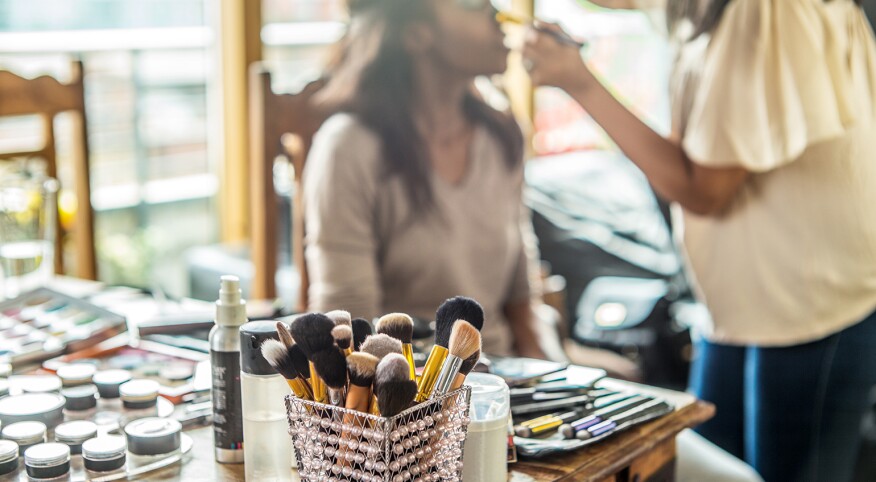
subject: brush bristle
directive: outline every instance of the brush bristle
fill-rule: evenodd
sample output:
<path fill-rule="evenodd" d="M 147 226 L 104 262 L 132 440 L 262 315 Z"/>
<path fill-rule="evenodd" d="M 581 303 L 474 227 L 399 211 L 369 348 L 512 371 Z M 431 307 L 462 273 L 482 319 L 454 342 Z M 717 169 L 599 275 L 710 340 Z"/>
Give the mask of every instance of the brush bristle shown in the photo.
<path fill-rule="evenodd" d="M 287 325 L 281 321 L 276 321 L 276 327 L 280 341 L 287 347 L 291 346 L 295 344 L 294 340 L 289 330 Z"/>
<path fill-rule="evenodd" d="M 311 313 L 299 317 L 294 320 L 291 325 L 290 330 L 294 340 L 308 359 L 312 360 L 312 356 L 318 352 L 335 346 L 335 341 L 331 331 L 335 327 L 335 323 L 325 315 L 317 313 Z"/>
<path fill-rule="evenodd" d="M 450 335 L 454 324 L 457 320 L 463 320 L 469 323 L 480 332 L 484 323 L 484 314 L 483 309 L 479 303 L 473 299 L 461 296 L 458 296 L 447 300 L 439 307 L 436 313 L 436 324 L 435 343 L 440 346 L 447 348 L 448 347 Z"/>
<path fill-rule="evenodd" d="M 351 354 L 347 358 L 347 365 L 350 383 L 362 387 L 369 387 L 373 382 L 376 372 L 376 368 L 379 362 L 377 358 L 370 354 L 362 352 L 356 352 Z"/>
<path fill-rule="evenodd" d="M 454 325 L 450 337 L 448 347 L 450 354 L 464 360 L 468 358 L 481 349 L 481 334 L 476 328 L 469 323 L 463 320 L 458 320 Z"/>
<path fill-rule="evenodd" d="M 291 361 L 295 369 L 301 377 L 308 379 L 311 377 L 309 361 L 301 349 L 298 345 L 292 345 L 288 350 Z"/>
<path fill-rule="evenodd" d="M 397 354 L 388 354 L 377 366 L 374 384 L 374 391 L 378 401 L 378 407 L 382 416 L 387 417 L 395 416 L 410 407 L 417 393 L 417 387 L 416 382 L 409 379 L 409 366 L 406 359 L 402 356 Z"/>
<path fill-rule="evenodd" d="M 351 315 L 349 312 L 342 310 L 334 310 L 324 314 L 333 321 L 337 325 L 342 325 L 351 326 Z"/>
<path fill-rule="evenodd" d="M 338 347 L 344 350 L 348 349 L 352 343 L 352 337 L 353 335 L 351 327 L 347 325 L 336 325 L 332 330 L 332 335 L 334 338 Z"/>
<path fill-rule="evenodd" d="M 402 342 L 385 334 L 375 334 L 367 337 L 361 347 L 361 351 L 371 354 L 381 360 L 388 355 L 393 353 L 400 354 L 402 353 Z"/>
<path fill-rule="evenodd" d="M 464 375 L 468 375 L 474 368 L 478 363 L 480 359 L 481 353 L 480 349 L 471 356 L 463 360 L 459 372 Z"/>
<path fill-rule="evenodd" d="M 298 374 L 289 356 L 289 350 L 284 344 L 277 340 L 267 339 L 261 346 L 261 353 L 271 366 L 286 379 L 292 379 L 297 378 Z"/>
<path fill-rule="evenodd" d="M 408 315 L 403 313 L 394 313 L 385 315 L 378 320 L 376 328 L 377 332 L 381 334 L 385 334 L 391 337 L 399 340 L 404 344 L 411 344 L 413 336 L 413 327 L 414 323 L 412 318 Z"/>
<path fill-rule="evenodd" d="M 362 344 L 368 336 L 370 336 L 373 332 L 371 325 L 368 321 L 362 318 L 357 318 L 351 321 L 353 333 L 353 346 L 355 351 L 360 351 Z"/>
<path fill-rule="evenodd" d="M 317 372 L 317 374 L 325 383 L 329 387 L 333 389 L 341 389 L 345 387 L 347 383 L 347 364 L 346 357 L 338 348 L 334 347 L 332 349 L 324 350 L 316 353 L 311 360 Z"/>

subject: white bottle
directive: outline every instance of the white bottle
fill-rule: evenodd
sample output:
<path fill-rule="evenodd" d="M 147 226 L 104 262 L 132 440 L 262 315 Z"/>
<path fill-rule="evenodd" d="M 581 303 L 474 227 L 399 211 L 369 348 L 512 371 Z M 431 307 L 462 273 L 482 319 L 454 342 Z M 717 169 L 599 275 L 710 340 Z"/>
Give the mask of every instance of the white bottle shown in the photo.
<path fill-rule="evenodd" d="M 242 298 L 238 278 L 234 276 L 222 276 L 221 281 L 219 298 L 216 302 L 216 320 L 209 336 L 212 376 L 212 393 L 215 460 L 220 463 L 240 463 L 244 461 L 241 397 L 240 346 L 239 327 L 246 323 L 245 302 Z"/>

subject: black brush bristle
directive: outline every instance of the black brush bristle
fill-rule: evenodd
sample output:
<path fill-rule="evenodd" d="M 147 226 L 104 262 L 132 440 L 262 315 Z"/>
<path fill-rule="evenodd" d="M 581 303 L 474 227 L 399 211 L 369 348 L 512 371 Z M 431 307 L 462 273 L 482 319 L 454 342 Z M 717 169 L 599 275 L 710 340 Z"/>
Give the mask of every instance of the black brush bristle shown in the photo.
<path fill-rule="evenodd" d="M 361 346 L 365 339 L 373 333 L 371 324 L 366 320 L 362 318 L 357 318 L 352 320 L 353 340 L 353 346 L 355 351 L 360 351 Z"/>
<path fill-rule="evenodd" d="M 466 375 L 470 373 L 478 363 L 480 359 L 481 353 L 480 349 L 471 356 L 465 359 L 462 363 L 460 367 L 459 373 Z"/>
<path fill-rule="evenodd" d="M 394 313 L 385 315 L 378 320 L 376 328 L 378 333 L 385 334 L 399 340 L 404 344 L 408 344 L 412 343 L 414 322 L 410 316 L 403 313 Z"/>
<path fill-rule="evenodd" d="M 380 362 L 376 357 L 370 354 L 362 352 L 355 352 L 347 357 L 347 364 L 350 384 L 362 387 L 370 387 L 375 377 L 377 364 Z"/>
<path fill-rule="evenodd" d="M 292 346 L 288 350 L 291 361 L 294 367 L 300 376 L 307 379 L 311 378 L 309 361 L 299 346 L 297 344 Z"/>
<path fill-rule="evenodd" d="M 326 386 L 335 389 L 341 389 L 345 387 L 347 383 L 347 367 L 346 356 L 336 347 L 332 347 L 331 349 L 323 350 L 314 354 L 312 361 L 319 377 L 325 382 Z"/>
<path fill-rule="evenodd" d="M 290 330 L 292 335 L 296 343 L 308 359 L 312 360 L 313 355 L 318 352 L 335 346 L 335 341 L 331 332 L 335 325 L 331 319 L 320 313 L 310 313 L 297 318 L 291 323 Z"/>
<path fill-rule="evenodd" d="M 417 394 L 417 385 L 415 381 L 409 379 L 409 366 L 407 361 L 403 356 L 396 354 L 388 354 L 379 364 L 377 368 L 374 383 L 374 392 L 377 397 L 379 410 L 382 416 L 391 417 L 409 408 Z"/>
<path fill-rule="evenodd" d="M 298 373 L 294 366 L 290 357 L 288 348 L 282 342 L 272 339 L 268 339 L 262 344 L 261 349 L 262 355 L 275 370 L 288 380 L 290 380 L 298 377 Z"/>
<path fill-rule="evenodd" d="M 352 331 L 350 325 L 337 325 L 332 329 L 332 334 L 335 339 L 337 346 L 343 350 L 350 348 L 352 344 Z"/>
<path fill-rule="evenodd" d="M 466 321 L 476 328 L 478 331 L 482 330 L 484 322 L 484 313 L 483 309 L 479 303 L 473 299 L 461 296 L 458 296 L 447 300 L 439 307 L 436 313 L 436 322 L 435 343 L 440 346 L 447 348 L 453 325 L 457 320 L 462 320 Z"/>

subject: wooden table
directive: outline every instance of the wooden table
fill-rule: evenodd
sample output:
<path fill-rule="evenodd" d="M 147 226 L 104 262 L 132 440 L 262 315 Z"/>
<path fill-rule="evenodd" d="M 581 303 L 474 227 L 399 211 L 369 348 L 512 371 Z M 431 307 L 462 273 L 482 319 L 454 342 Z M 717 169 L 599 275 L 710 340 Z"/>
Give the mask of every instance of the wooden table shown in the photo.
<path fill-rule="evenodd" d="M 523 460 L 510 466 L 509 482 L 554 482 L 565 481 L 626 482 L 653 482 L 674 480 L 675 436 L 684 429 L 696 426 L 712 417 L 714 413 L 714 407 L 687 394 L 613 380 L 603 380 L 602 385 L 611 388 L 625 388 L 662 397 L 676 405 L 675 412 L 658 419 L 626 431 L 591 447 L 585 447 L 573 453 L 553 456 L 538 460 Z M 186 432 L 196 441 L 191 456 L 185 464 L 169 468 L 159 473 L 149 475 L 149 480 L 191 481 L 198 480 L 229 481 L 244 481 L 243 465 L 222 465 L 214 462 L 212 444 L 212 427 L 203 427 Z"/>

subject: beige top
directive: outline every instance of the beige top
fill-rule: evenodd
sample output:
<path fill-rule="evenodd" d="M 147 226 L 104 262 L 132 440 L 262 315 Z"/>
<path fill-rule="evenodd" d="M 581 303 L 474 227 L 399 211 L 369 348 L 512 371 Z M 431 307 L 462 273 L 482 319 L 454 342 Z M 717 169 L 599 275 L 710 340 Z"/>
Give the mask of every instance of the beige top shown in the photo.
<path fill-rule="evenodd" d="M 384 164 L 380 138 L 351 115 L 337 114 L 326 121 L 314 139 L 304 176 L 304 201 L 306 225 L 306 257 L 310 277 L 309 296 L 312 311 L 346 309 L 356 316 L 370 318 L 391 312 L 403 312 L 428 320 L 434 319 L 435 310 L 447 298 L 462 294 L 477 299 L 484 307 L 486 318 L 483 334 L 484 350 L 489 353 L 509 354 L 512 338 L 502 308 L 508 301 L 528 300 L 530 292 L 527 273 L 528 265 L 522 241 L 522 194 L 523 166 L 508 170 L 499 143 L 482 127 L 476 127 L 468 170 L 460 184 L 453 185 L 434 175 L 431 182 L 437 207 L 432 214 L 410 218 L 410 207 L 403 182 L 398 176 L 384 181 L 382 174 Z"/>
<path fill-rule="evenodd" d="M 850 0 L 734 0 L 711 38 L 703 37 L 682 47 L 672 83 L 674 130 L 692 161 L 711 167 L 741 166 L 753 173 L 727 211 L 720 217 L 700 217 L 684 211 L 684 243 L 699 289 L 712 314 L 713 322 L 699 328 L 707 338 L 721 343 L 782 346 L 816 340 L 854 324 L 876 309 L 876 124 L 872 117 L 876 108 L 876 44 L 864 13 Z"/>

